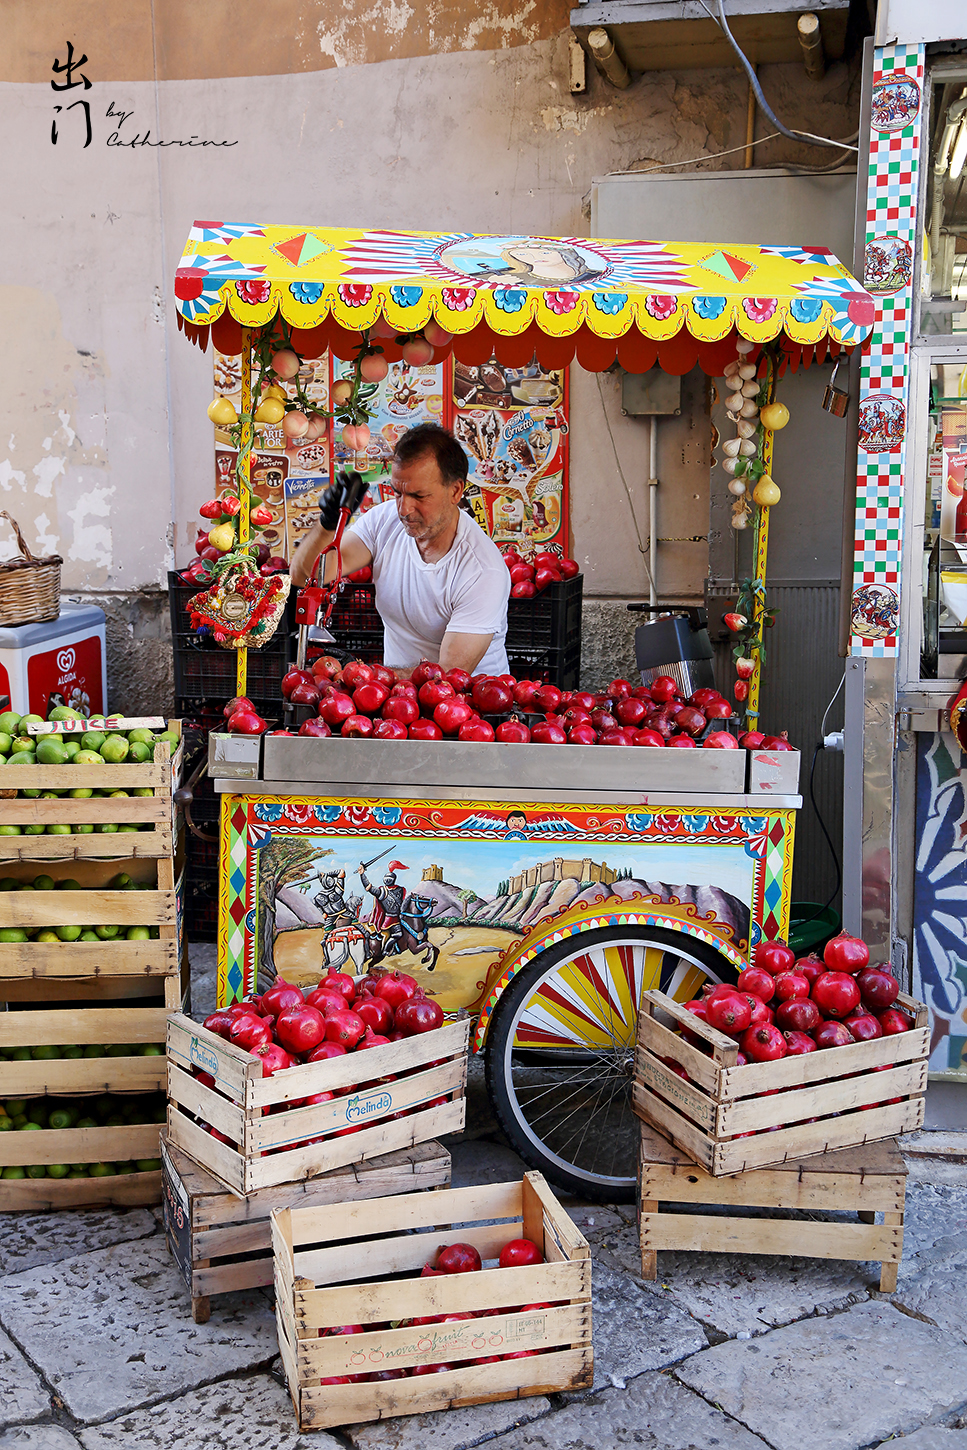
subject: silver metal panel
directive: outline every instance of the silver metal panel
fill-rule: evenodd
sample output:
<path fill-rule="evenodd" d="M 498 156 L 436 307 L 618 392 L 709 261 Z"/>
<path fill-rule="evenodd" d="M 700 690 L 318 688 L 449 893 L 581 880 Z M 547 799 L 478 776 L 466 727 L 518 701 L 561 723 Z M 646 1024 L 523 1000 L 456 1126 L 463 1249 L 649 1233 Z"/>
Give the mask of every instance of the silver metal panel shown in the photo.
<path fill-rule="evenodd" d="M 863 927 L 862 894 L 863 790 L 865 713 L 864 703 L 866 660 L 862 657 L 852 657 L 845 660 L 844 776 L 842 851 L 843 875 L 842 902 L 842 917 L 844 928 L 854 935 L 860 935 Z"/>
<path fill-rule="evenodd" d="M 798 793 L 801 765 L 801 752 L 751 751 L 749 762 L 749 793 L 767 795 L 771 797 L 791 795 Z"/>
<path fill-rule="evenodd" d="M 744 794 L 747 752 L 726 750 L 676 751 L 592 746 L 508 745 L 447 741 L 430 742 L 323 739 L 271 736 L 264 738 L 263 779 L 315 782 L 330 787 L 351 783 L 391 797 L 395 787 L 417 787 L 422 794 L 456 783 L 484 792 L 494 788 L 537 791 L 545 795 L 578 787 L 591 796 L 606 789 L 627 793 L 654 790 Z"/>
<path fill-rule="evenodd" d="M 646 237 L 657 240 L 829 247 L 849 267 L 853 251 L 853 226 L 856 183 L 855 170 L 809 176 L 772 168 L 748 171 L 702 171 L 690 174 L 631 173 L 595 178 L 591 192 L 591 235 L 598 237 Z"/>
<path fill-rule="evenodd" d="M 839 587 L 811 583 L 776 585 L 767 581 L 770 604 L 778 609 L 776 627 L 766 633 L 767 656 L 760 705 L 762 728 L 770 732 L 785 730 L 802 755 L 799 787 L 806 795 L 813 752 L 819 740 L 823 714 L 842 677 L 843 663 L 836 651 Z M 793 900 L 825 904 L 836 885 L 835 866 L 814 810 L 808 803 L 797 823 L 794 859 Z M 816 762 L 814 793 L 831 838 L 838 844 L 842 807 L 843 757 L 821 750 Z M 729 695 L 735 678 L 730 648 L 720 645 L 716 665 L 716 684 Z M 843 704 L 839 700 L 829 716 L 828 731 L 841 728 Z"/>
<path fill-rule="evenodd" d="M 209 736 L 209 760 L 208 773 L 213 779 L 222 778 L 238 780 L 258 780 L 262 743 L 262 737 L 227 734 L 217 734 L 213 732 Z"/>
<path fill-rule="evenodd" d="M 800 810 L 803 797 L 796 795 L 775 797 L 765 801 L 761 794 L 721 794 L 713 792 L 653 791 L 619 791 L 554 788 L 539 790 L 502 789 L 471 784 L 464 786 L 434 786 L 429 799 L 506 801 L 510 804 L 542 806 L 553 803 L 612 807 L 616 810 L 673 808 L 697 813 L 718 809 L 760 812 L 764 809 Z M 258 781 L 257 786 L 225 780 L 215 781 L 215 793 L 258 798 L 271 796 L 334 800 L 372 800 L 382 789 L 369 782 L 334 784 L 286 779 Z M 394 801 L 427 800 L 429 791 L 419 786 L 395 786 L 383 798 Z"/>
<path fill-rule="evenodd" d="M 894 758 L 896 734 L 896 681 L 895 660 L 888 658 L 868 658 L 866 662 L 864 741 L 862 871 L 862 935 L 873 955 L 890 960 L 892 952 L 893 920 Z M 911 821 L 906 836 L 912 844 L 913 830 Z"/>

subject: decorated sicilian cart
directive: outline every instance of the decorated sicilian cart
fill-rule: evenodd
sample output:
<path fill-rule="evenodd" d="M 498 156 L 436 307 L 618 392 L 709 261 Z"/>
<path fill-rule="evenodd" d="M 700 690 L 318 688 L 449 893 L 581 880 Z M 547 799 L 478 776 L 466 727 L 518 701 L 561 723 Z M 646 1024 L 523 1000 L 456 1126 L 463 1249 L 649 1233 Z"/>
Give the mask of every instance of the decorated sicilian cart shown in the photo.
<path fill-rule="evenodd" d="M 210 411 L 234 449 L 212 568 L 199 573 L 193 619 L 237 655 L 237 709 L 210 742 L 209 768 L 221 797 L 219 1000 L 235 1000 L 278 976 L 313 984 L 328 965 L 362 972 L 375 965 L 404 970 L 449 1014 L 471 1013 L 496 1114 L 524 1159 L 578 1191 L 611 1199 L 633 1190 L 636 1151 L 629 1087 L 641 992 L 656 987 L 685 1002 L 706 979 L 733 980 L 757 942 L 788 933 L 799 754 L 755 729 L 768 602 L 765 584 L 769 512 L 781 494 L 770 473 L 773 435 L 788 415 L 777 397 L 783 372 L 856 346 L 870 326 L 871 300 L 831 254 L 790 248 L 346 231 L 198 223 L 176 276 L 180 327 L 193 342 L 239 360 L 235 398 L 217 397 Z M 542 386 L 570 365 L 683 374 L 697 365 L 717 380 L 736 432 L 724 450 L 736 529 L 754 532 L 754 576 L 732 615 L 737 669 L 733 701 L 693 723 L 687 749 L 608 749 L 550 729 L 437 739 L 368 729 L 314 735 L 305 714 L 272 731 L 245 700 L 249 663 L 270 635 L 289 580 L 257 562 L 253 532 L 271 509 L 251 508 L 255 431 L 270 416 L 293 445 L 329 446 L 364 474 L 373 418 L 370 387 L 396 365 L 428 366 L 452 356 L 465 375 L 489 362 L 526 382 L 531 433 L 549 432 L 557 402 Z M 681 709 L 701 677 L 700 650 L 682 649 L 655 658 L 628 692 Z M 330 615 L 334 586 L 306 590 L 295 613 L 306 631 Z M 335 358 L 327 393 L 306 391 L 311 359 Z M 605 726 L 603 743 L 664 745 L 665 737 L 614 740 Z M 543 714 L 566 708 L 558 690 Z"/>

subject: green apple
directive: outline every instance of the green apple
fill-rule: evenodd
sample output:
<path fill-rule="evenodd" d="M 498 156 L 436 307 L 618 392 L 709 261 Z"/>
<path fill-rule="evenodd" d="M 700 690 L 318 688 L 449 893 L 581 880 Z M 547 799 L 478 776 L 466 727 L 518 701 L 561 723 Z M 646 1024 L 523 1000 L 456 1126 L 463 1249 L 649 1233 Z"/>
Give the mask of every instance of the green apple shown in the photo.
<path fill-rule="evenodd" d="M 128 732 L 127 737 L 130 743 L 141 743 L 153 746 L 155 739 L 153 731 L 145 727 L 135 727 Z"/>
<path fill-rule="evenodd" d="M 131 1044 L 112 1044 L 106 1048 L 106 1057 L 129 1057 L 138 1055 L 135 1046 Z"/>
<path fill-rule="evenodd" d="M 59 926 L 55 929 L 57 937 L 60 941 L 67 942 L 77 941 L 80 937 L 83 927 L 77 925 L 69 924 Z"/>
<path fill-rule="evenodd" d="M 4 732 L 0 732 L 0 753 L 6 756 L 10 753 L 13 747 L 13 737 L 8 733 Z"/>
<path fill-rule="evenodd" d="M 48 1044 L 42 1044 L 31 1047 L 31 1056 L 33 1060 L 40 1061 L 47 1061 L 58 1060 L 61 1056 L 61 1052 L 59 1047 Z"/>
<path fill-rule="evenodd" d="M 26 931 L 21 928 L 0 928 L 0 943 L 22 943 L 28 940 Z"/>
<path fill-rule="evenodd" d="M 27 825 L 24 829 L 24 835 L 39 835 L 45 833 L 46 827 L 42 824 L 34 824 L 32 825 Z"/>
<path fill-rule="evenodd" d="M 72 762 L 81 749 L 79 741 L 75 739 L 67 739 L 63 741 L 65 752 L 68 757 L 68 761 Z"/>
<path fill-rule="evenodd" d="M 102 1163 L 91 1164 L 89 1176 L 96 1178 L 110 1176 L 115 1176 L 116 1170 L 112 1164 Z"/>
<path fill-rule="evenodd" d="M 48 1177 L 56 1179 L 62 1179 L 68 1177 L 70 1172 L 69 1165 L 65 1164 L 48 1164 L 46 1167 L 46 1173 Z"/>
<path fill-rule="evenodd" d="M 118 734 L 112 734 L 107 736 L 102 745 L 98 748 L 104 760 L 112 764 L 121 763 L 127 758 L 129 751 L 129 745 L 126 738 Z"/>
<path fill-rule="evenodd" d="M 83 889 L 78 881 L 73 878 L 65 878 L 55 883 L 56 889 L 63 890 L 79 890 Z"/>
<path fill-rule="evenodd" d="M 36 758 L 33 750 L 18 749 L 11 754 L 8 758 L 8 764 L 13 765 L 36 764 Z"/>
<path fill-rule="evenodd" d="M 144 763 L 152 759 L 153 752 L 151 747 L 143 742 L 134 741 L 130 744 L 129 758 L 136 763 Z"/>
<path fill-rule="evenodd" d="M 3 1169 L 0 1177 L 5 1180 L 24 1180 L 27 1176 L 26 1170 L 23 1167 L 9 1166 Z"/>
<path fill-rule="evenodd" d="M 139 787 L 131 790 L 130 794 L 134 797 L 143 798 L 153 798 L 155 789 L 147 787 Z"/>
<path fill-rule="evenodd" d="M 78 1120 L 75 1126 L 79 1129 L 93 1128 L 99 1126 L 96 1120 L 92 1117 L 88 1115 L 79 1119 Z"/>
<path fill-rule="evenodd" d="M 93 789 L 89 787 L 76 787 L 69 790 L 69 798 L 74 799 L 87 799 L 93 796 Z"/>
<path fill-rule="evenodd" d="M 42 891 L 55 890 L 55 884 L 53 878 L 48 874 L 42 873 L 35 877 L 32 884 L 35 890 Z"/>
<path fill-rule="evenodd" d="M 167 729 L 161 733 L 155 738 L 159 742 L 167 742 L 171 748 L 172 755 L 180 743 L 180 736 L 174 731 Z"/>
<path fill-rule="evenodd" d="M 45 928 L 36 935 L 35 940 L 44 943 L 57 943 L 60 939 L 56 932 L 51 928 Z"/>
<path fill-rule="evenodd" d="M 86 1179 L 89 1175 L 88 1167 L 85 1165 L 71 1165 L 68 1177 L 70 1179 Z"/>
<path fill-rule="evenodd" d="M 141 940 L 150 940 L 150 933 L 148 928 L 144 926 L 132 926 L 126 929 L 125 938 L 130 941 Z"/>
<path fill-rule="evenodd" d="M 21 718 L 21 729 L 29 725 L 37 725 L 46 723 L 42 715 L 34 713 L 28 713 Z"/>
<path fill-rule="evenodd" d="M 161 1160 L 157 1158 L 144 1159 L 136 1160 L 136 1167 L 138 1172 L 147 1172 L 158 1171 L 161 1167 Z"/>
<path fill-rule="evenodd" d="M 7 711 L 0 714 L 0 731 L 13 735 L 18 734 L 20 730 L 22 717 L 16 711 Z"/>
<path fill-rule="evenodd" d="M 82 942 L 97 942 L 101 940 L 93 929 L 85 929 L 81 934 L 79 940 Z"/>
<path fill-rule="evenodd" d="M 0 836 L 18 836 L 22 834 L 22 828 L 18 825 L 0 825 Z"/>
<path fill-rule="evenodd" d="M 97 765 L 105 763 L 104 757 L 98 753 L 97 749 L 86 745 L 88 737 L 84 736 L 81 743 L 82 747 L 75 756 L 73 761 L 74 765 Z"/>
<path fill-rule="evenodd" d="M 123 824 L 118 827 L 118 833 L 125 833 L 136 832 L 142 829 L 139 825 L 129 824 Z"/>
<path fill-rule="evenodd" d="M 96 833 L 117 833 L 118 829 L 118 825 L 114 823 L 96 823 L 94 829 Z"/>
<path fill-rule="evenodd" d="M 111 940 L 117 937 L 122 929 L 117 925 L 101 925 L 94 928 L 97 937 L 102 940 Z"/>
<path fill-rule="evenodd" d="M 107 889 L 127 889 L 131 887 L 133 883 L 129 874 L 125 872 L 119 872 L 108 881 L 107 885 Z"/>
<path fill-rule="evenodd" d="M 36 754 L 38 763 L 45 765 L 62 765 L 68 763 L 69 758 L 60 739 L 53 735 L 39 738 L 36 745 Z"/>
<path fill-rule="evenodd" d="M 21 884 L 16 878 L 9 877 L 5 877 L 0 880 L 0 891 L 6 891 L 17 890 Z"/>
<path fill-rule="evenodd" d="M 78 823 L 71 826 L 71 833 L 76 834 L 91 834 L 94 830 L 93 824 L 89 823 Z"/>
<path fill-rule="evenodd" d="M 72 826 L 62 823 L 52 823 L 47 825 L 46 830 L 46 834 L 57 835 L 68 835 L 72 833 Z"/>
<path fill-rule="evenodd" d="M 83 1058 L 83 1049 L 77 1045 L 69 1045 L 61 1048 L 61 1054 L 64 1059 L 69 1060 L 75 1060 Z"/>
<path fill-rule="evenodd" d="M 76 710 L 71 707 L 65 706 L 58 706 L 49 711 L 47 718 L 49 722 L 78 719 L 82 718 Z"/>
<path fill-rule="evenodd" d="M 105 1056 L 105 1050 L 102 1044 L 90 1044 L 84 1048 L 84 1059 L 90 1059 L 101 1058 Z"/>
<path fill-rule="evenodd" d="M 145 1056 L 165 1056 L 165 1044 L 147 1043 L 140 1046 L 140 1055 Z"/>

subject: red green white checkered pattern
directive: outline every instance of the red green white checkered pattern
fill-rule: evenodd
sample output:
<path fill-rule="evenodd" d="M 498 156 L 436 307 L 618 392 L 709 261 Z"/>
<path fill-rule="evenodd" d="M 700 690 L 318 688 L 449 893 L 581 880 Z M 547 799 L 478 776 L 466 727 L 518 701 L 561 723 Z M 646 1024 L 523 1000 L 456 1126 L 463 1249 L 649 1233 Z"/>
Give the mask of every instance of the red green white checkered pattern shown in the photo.
<path fill-rule="evenodd" d="M 895 452 L 874 453 L 858 450 L 853 589 L 865 584 L 886 585 L 899 597 L 905 448 L 905 439 Z M 921 110 L 903 131 L 885 132 L 871 130 L 867 201 L 866 242 L 883 235 L 899 237 L 917 248 L 916 220 L 918 196 Z M 878 297 L 875 327 L 862 350 L 860 399 L 872 393 L 888 393 L 907 406 L 912 282 L 894 296 Z M 875 50 L 873 84 L 906 75 L 916 80 L 923 94 L 924 47 L 920 45 L 894 45 Z M 897 650 L 896 635 L 874 640 L 853 635 L 850 650 L 855 655 L 894 657 Z"/>

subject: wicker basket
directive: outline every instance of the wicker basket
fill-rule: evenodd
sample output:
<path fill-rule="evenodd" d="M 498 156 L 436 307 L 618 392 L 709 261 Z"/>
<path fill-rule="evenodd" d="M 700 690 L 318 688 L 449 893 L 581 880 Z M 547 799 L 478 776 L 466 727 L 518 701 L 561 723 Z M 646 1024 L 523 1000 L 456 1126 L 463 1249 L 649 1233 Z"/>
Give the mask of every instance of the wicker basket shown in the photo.
<path fill-rule="evenodd" d="M 33 556 L 25 542 L 17 521 L 0 509 L 0 518 L 8 521 L 15 532 L 21 556 L 0 564 L 0 626 L 11 626 L 58 619 L 60 611 L 60 576 L 62 557 L 55 555 L 39 558 Z"/>

